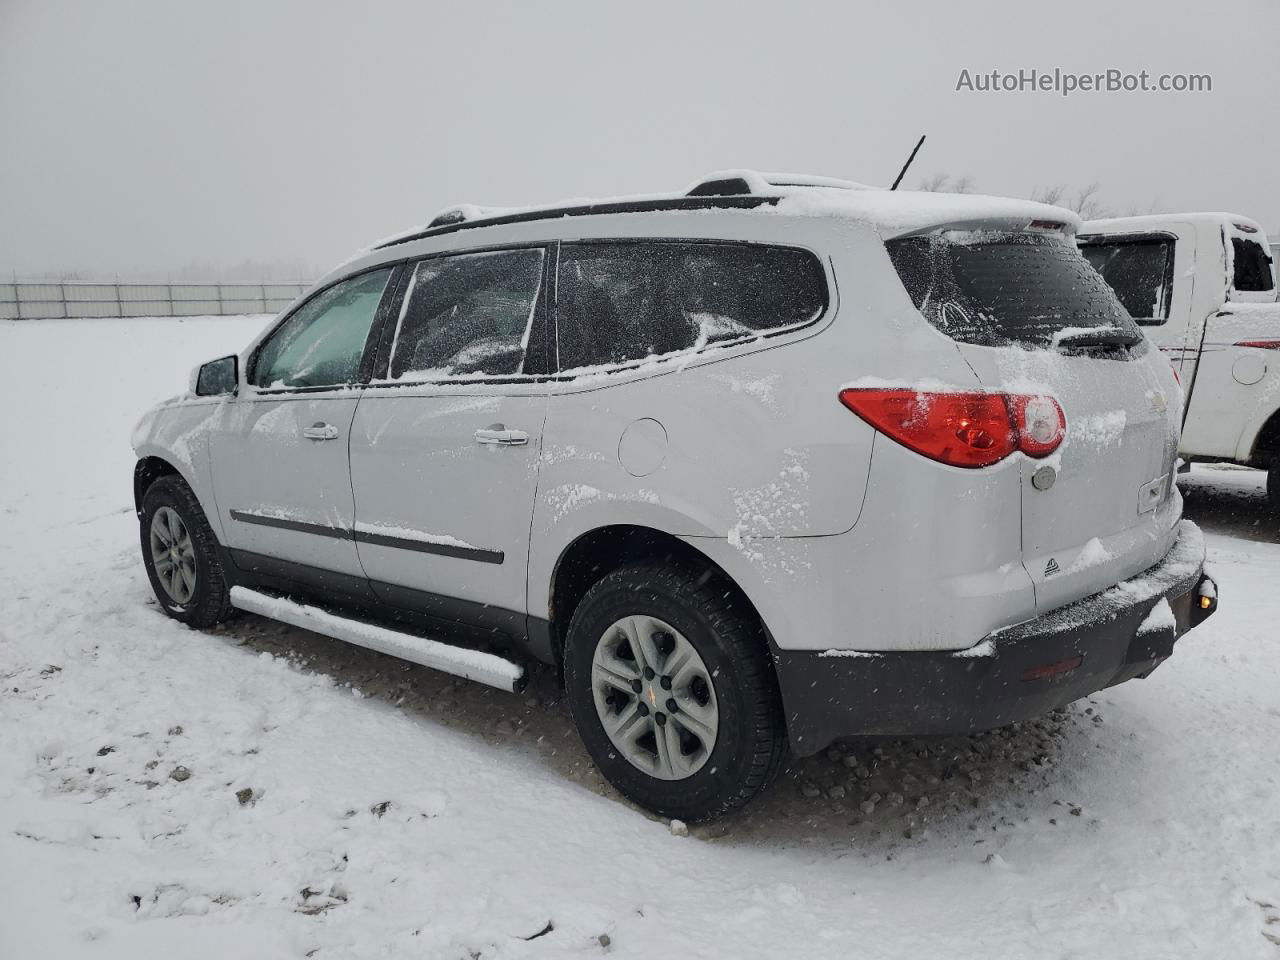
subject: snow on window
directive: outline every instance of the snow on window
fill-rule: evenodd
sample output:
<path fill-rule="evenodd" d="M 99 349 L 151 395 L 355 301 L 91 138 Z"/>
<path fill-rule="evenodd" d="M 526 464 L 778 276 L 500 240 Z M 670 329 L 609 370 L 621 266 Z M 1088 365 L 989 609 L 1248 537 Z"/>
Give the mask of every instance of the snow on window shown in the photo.
<path fill-rule="evenodd" d="M 557 298 L 559 370 L 576 371 L 634 362 L 743 341 L 812 321 L 826 308 L 826 281 L 819 261 L 807 251 L 745 244 L 672 241 L 628 241 L 624 242 L 565 244 L 561 251 Z"/>
<path fill-rule="evenodd" d="M 1103 332 L 1116 330 L 1124 342 L 1142 337 L 1111 289 L 1066 237 L 1055 234 L 950 231 L 942 233 L 891 240 L 885 246 L 911 300 L 932 325 L 954 340 L 986 346 L 1050 347 L 1065 328 Z"/>
<path fill-rule="evenodd" d="M 418 264 L 403 308 L 393 350 L 390 373 L 391 379 L 429 379 L 459 376 L 500 376 L 521 373 L 541 287 L 544 251 L 538 248 L 432 258 Z"/>

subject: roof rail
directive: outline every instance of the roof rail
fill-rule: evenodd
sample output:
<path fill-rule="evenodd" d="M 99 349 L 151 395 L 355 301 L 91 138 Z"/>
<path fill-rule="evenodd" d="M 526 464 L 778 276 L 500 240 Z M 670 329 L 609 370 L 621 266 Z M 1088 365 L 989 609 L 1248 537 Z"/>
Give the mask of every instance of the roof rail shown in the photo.
<path fill-rule="evenodd" d="M 750 209 L 777 204 L 780 196 L 728 195 L 708 196 L 671 196 L 614 200 L 510 211 L 493 208 L 461 207 L 444 210 L 423 229 L 392 238 L 376 245 L 373 249 L 383 249 L 417 240 L 469 229 L 499 225 L 562 218 L 609 214 L 663 212 L 720 209 Z"/>

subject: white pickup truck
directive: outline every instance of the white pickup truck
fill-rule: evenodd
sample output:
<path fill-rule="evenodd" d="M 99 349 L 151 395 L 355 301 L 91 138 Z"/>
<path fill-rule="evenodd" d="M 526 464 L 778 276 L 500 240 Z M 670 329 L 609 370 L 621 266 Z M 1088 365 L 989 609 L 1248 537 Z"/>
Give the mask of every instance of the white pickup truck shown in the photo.
<path fill-rule="evenodd" d="M 1109 283 L 1131 315 L 1172 363 L 1184 390 L 1183 419 L 1180 453 L 1185 462 L 1229 462 L 1268 470 L 1268 496 L 1273 507 L 1280 510 L 1280 317 L 1275 272 L 1266 234 L 1255 221 L 1225 212 L 1132 217 L 1089 221 L 1080 229 L 1079 244 L 1084 255 Z"/>

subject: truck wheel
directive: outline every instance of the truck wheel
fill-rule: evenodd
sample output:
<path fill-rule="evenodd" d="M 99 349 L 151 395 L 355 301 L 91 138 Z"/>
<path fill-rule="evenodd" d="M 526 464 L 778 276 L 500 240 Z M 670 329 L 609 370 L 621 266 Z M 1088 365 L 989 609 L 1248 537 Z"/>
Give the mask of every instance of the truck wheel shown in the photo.
<path fill-rule="evenodd" d="M 158 603 L 170 617 L 197 628 L 207 627 L 229 618 L 236 612 L 229 602 L 229 589 L 216 548 L 216 542 L 203 511 L 191 490 L 179 477 L 169 475 L 159 478 L 147 490 L 143 497 L 140 518 L 140 537 L 144 563 Z"/>
<path fill-rule="evenodd" d="M 745 804 L 765 787 L 780 767 L 786 743 L 780 698 L 760 622 L 737 602 L 722 580 L 693 569 L 643 563 L 617 569 L 589 589 L 572 617 L 566 642 L 565 684 L 575 723 L 591 757 L 611 784 L 634 802 L 660 815 L 694 821 L 715 817 Z"/>
<path fill-rule="evenodd" d="M 1280 463 L 1270 467 L 1267 476 L 1267 492 L 1270 505 L 1274 511 L 1280 512 Z"/>

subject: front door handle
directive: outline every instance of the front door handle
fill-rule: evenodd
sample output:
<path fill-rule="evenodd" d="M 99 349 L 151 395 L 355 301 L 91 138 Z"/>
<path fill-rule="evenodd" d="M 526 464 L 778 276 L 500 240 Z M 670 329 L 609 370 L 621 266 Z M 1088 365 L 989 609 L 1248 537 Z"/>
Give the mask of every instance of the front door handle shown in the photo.
<path fill-rule="evenodd" d="M 476 442 L 488 445 L 522 446 L 528 443 L 529 438 L 527 433 L 519 430 L 506 429 L 499 423 L 493 427 L 476 430 L 474 435 Z"/>
<path fill-rule="evenodd" d="M 319 441 L 336 439 L 339 435 L 338 428 L 328 423 L 318 422 L 311 426 L 303 429 L 301 434 L 307 439 Z"/>

